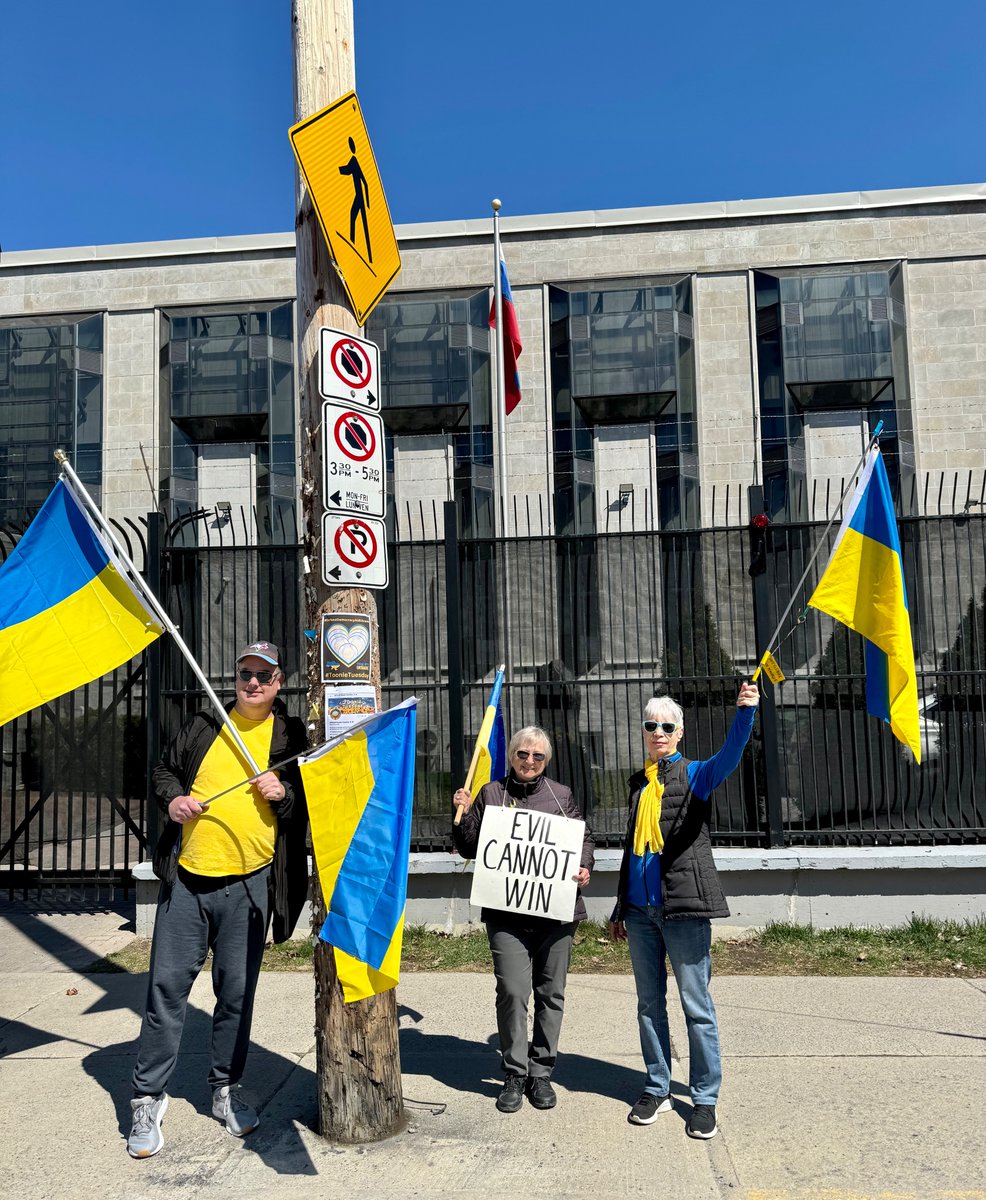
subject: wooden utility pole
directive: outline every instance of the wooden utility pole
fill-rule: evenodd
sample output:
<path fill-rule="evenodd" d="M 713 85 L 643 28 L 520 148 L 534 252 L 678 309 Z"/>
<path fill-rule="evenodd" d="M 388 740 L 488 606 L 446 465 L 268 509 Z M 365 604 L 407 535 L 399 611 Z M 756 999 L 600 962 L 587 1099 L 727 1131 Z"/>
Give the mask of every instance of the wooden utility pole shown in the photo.
<path fill-rule="evenodd" d="M 317 940 L 315 955 L 315 1020 L 320 1134 L 330 1140 L 351 1143 L 379 1140 L 405 1127 L 399 1054 L 396 990 L 345 1005 L 331 947 Z M 360 331 L 332 262 L 306 188 L 299 172 L 296 226 L 296 261 L 300 359 L 299 363 L 302 491 L 308 572 L 305 578 L 306 627 L 317 629 L 323 611 L 362 613 L 371 617 L 373 680 L 380 705 L 379 646 L 375 598 L 363 587 L 329 591 L 321 578 L 322 456 L 321 404 L 317 377 L 319 330 L 323 325 L 357 335 Z M 314 114 L 355 88 L 352 0 L 292 0 L 296 123 Z M 309 658 L 309 694 L 322 724 L 323 704 L 319 647 Z M 324 904 L 317 884 L 313 890 L 313 929 L 317 933 L 324 919 Z"/>

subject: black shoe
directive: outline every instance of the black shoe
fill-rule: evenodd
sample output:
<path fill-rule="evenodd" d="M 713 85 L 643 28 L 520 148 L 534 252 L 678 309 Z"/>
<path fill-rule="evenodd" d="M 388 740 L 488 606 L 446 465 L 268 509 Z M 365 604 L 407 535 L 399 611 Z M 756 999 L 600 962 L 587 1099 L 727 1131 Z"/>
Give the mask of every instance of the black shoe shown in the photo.
<path fill-rule="evenodd" d="M 515 1113 L 521 1108 L 524 1094 L 526 1080 L 524 1076 L 514 1075 L 508 1075 L 505 1080 L 504 1085 L 496 1101 L 496 1108 L 503 1113 Z"/>
<path fill-rule="evenodd" d="M 627 1118 L 628 1122 L 637 1125 L 648 1125 L 654 1122 L 659 1114 L 670 1111 L 672 1107 L 670 1095 L 656 1096 L 645 1091 L 631 1109 Z"/>
<path fill-rule="evenodd" d="M 557 1103 L 557 1097 L 548 1077 L 529 1077 L 526 1090 L 529 1100 L 533 1107 L 544 1110 L 553 1108 Z"/>
<path fill-rule="evenodd" d="M 690 1137 L 709 1140 L 716 1135 L 718 1131 L 716 1116 L 716 1109 L 714 1105 L 696 1104 L 693 1108 L 686 1126 L 686 1132 Z"/>

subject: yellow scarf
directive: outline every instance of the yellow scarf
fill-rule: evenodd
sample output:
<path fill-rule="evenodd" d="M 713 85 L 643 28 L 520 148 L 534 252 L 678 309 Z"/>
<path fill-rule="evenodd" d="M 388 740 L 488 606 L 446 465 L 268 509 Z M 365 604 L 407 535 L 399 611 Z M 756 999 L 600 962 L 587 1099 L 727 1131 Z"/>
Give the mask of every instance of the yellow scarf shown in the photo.
<path fill-rule="evenodd" d="M 659 853 L 663 847 L 663 838 L 660 828 L 661 805 L 664 787 L 658 780 L 658 762 L 648 761 L 644 767 L 647 783 L 640 796 L 635 826 L 633 851 L 635 855 L 642 856 L 646 848 L 653 853 Z"/>

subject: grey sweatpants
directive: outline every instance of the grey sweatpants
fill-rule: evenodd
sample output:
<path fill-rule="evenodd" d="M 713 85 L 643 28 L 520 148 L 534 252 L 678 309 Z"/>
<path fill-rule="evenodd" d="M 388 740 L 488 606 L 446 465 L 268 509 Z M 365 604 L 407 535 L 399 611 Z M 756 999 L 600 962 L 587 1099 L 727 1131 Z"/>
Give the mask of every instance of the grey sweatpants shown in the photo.
<path fill-rule="evenodd" d="M 503 1066 L 506 1074 L 549 1078 L 554 1067 L 563 1015 L 565 989 L 575 924 L 533 918 L 530 925 L 487 918 L 487 931 L 493 959 L 496 982 L 496 1015 Z M 532 1038 L 528 1041 L 528 1005 L 533 983 L 534 1014 Z"/>
<path fill-rule="evenodd" d="M 192 875 L 180 868 L 173 887 L 162 884 L 155 921 L 146 1004 L 133 1079 L 134 1096 L 159 1096 L 165 1091 L 178 1055 L 189 993 L 210 949 L 213 953 L 212 980 L 216 1000 L 212 1025 L 211 1064 L 208 1079 L 211 1088 L 240 1082 L 249 1046 L 254 1000 L 266 936 L 269 866 L 248 876 L 217 878 Z"/>

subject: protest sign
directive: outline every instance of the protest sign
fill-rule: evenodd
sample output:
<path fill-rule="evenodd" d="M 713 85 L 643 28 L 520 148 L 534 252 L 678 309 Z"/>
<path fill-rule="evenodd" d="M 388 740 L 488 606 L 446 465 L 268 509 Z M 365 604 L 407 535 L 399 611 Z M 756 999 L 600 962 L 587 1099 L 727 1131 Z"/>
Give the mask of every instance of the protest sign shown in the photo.
<path fill-rule="evenodd" d="M 479 837 L 471 896 L 471 904 L 489 908 L 568 921 L 573 919 L 577 887 L 574 878 L 579 870 L 586 823 L 561 816 L 519 808 L 490 806 L 485 809 Z"/>

